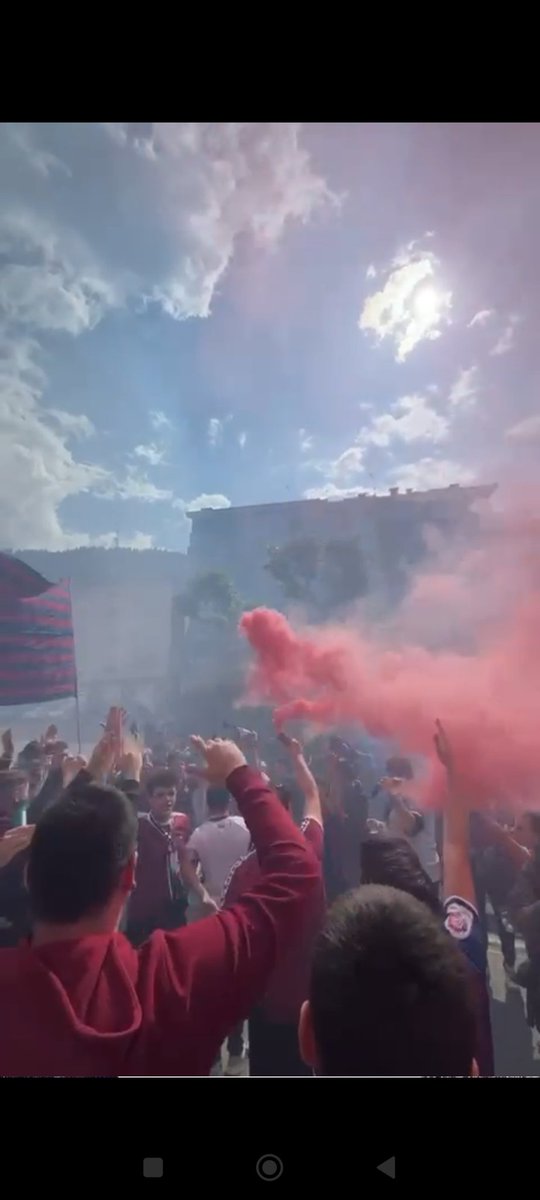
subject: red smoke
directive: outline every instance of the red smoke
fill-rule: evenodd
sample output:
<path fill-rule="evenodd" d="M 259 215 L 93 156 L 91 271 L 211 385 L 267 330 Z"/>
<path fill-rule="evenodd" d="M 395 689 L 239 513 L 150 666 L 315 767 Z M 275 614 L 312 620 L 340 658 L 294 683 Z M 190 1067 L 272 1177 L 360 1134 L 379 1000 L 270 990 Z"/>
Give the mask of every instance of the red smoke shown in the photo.
<path fill-rule="evenodd" d="M 395 624 L 391 643 L 384 634 L 327 626 L 296 631 L 281 613 L 262 608 L 244 614 L 239 626 L 256 655 L 249 682 L 252 698 L 278 705 L 274 717 L 278 726 L 291 719 L 304 719 L 326 726 L 357 723 L 373 735 L 393 738 L 404 753 L 427 755 L 433 764 L 434 719 L 441 718 L 450 734 L 459 770 L 474 808 L 497 802 L 514 807 L 540 807 L 540 593 L 538 586 L 538 539 L 521 539 L 518 565 L 513 542 L 511 564 L 498 541 L 473 559 L 474 573 L 460 576 L 460 586 L 446 588 L 446 600 L 452 605 L 467 583 L 475 617 L 470 631 L 475 643 L 464 652 L 427 649 L 416 643 L 396 644 Z M 443 576 L 433 576 L 416 587 L 423 601 L 439 607 L 441 628 L 448 623 L 448 612 L 444 611 L 445 587 Z M 435 770 L 425 784 L 425 799 L 435 802 L 440 791 L 440 772 Z M 490 619 L 478 620 L 483 590 Z M 492 591 L 505 598 L 502 612 L 496 613 Z M 502 590 L 501 572 L 510 585 Z"/>

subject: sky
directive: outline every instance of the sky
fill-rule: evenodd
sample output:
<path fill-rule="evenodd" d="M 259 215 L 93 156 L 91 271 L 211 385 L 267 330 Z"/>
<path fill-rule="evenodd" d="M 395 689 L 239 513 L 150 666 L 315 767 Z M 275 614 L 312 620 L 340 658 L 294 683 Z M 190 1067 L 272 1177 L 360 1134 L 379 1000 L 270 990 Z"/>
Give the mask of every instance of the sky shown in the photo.
<path fill-rule="evenodd" d="M 540 439 L 538 336 L 540 261 L 540 124 L 39 123 L 2 125 L 0 133 L 0 543 L 4 548 L 60 550 L 84 545 L 187 548 L 192 510 L 388 490 L 392 486 L 423 489 L 455 483 L 497 482 L 514 488 L 535 479 Z"/>

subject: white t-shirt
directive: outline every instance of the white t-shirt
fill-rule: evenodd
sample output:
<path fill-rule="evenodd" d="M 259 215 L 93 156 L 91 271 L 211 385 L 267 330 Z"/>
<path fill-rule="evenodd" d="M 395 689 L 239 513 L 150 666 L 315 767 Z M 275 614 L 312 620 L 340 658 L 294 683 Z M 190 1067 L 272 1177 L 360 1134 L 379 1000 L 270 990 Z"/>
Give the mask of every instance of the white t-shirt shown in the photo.
<path fill-rule="evenodd" d="M 212 899 L 219 903 L 221 899 L 226 881 L 236 861 L 247 854 L 251 840 L 249 831 L 243 819 L 237 816 L 228 815 L 218 820 L 207 820 L 195 830 L 188 842 L 187 847 L 199 860 L 205 886 Z"/>

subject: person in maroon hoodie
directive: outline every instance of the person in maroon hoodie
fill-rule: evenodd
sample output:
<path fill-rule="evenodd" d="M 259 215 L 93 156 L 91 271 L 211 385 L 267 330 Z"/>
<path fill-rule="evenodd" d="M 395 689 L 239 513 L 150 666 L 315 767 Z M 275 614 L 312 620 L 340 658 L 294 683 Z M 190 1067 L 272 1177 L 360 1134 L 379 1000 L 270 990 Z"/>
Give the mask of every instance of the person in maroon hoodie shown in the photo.
<path fill-rule="evenodd" d="M 304 838 L 260 774 L 247 766 L 241 750 L 231 741 L 197 739 L 193 742 L 205 757 L 209 783 L 228 787 L 249 827 L 259 859 L 260 877 L 232 908 L 172 932 L 156 931 L 138 951 L 116 930 L 136 876 L 137 818 L 127 797 L 115 789 L 87 782 L 87 773 L 82 773 L 64 796 L 43 815 L 29 847 L 28 886 L 33 915 L 33 938 L 19 947 L 0 951 L 0 1074 L 6 1076 L 84 1076 L 207 1075 L 227 1033 L 260 998 L 276 964 L 293 942 L 321 877 L 319 864 Z M 101 773 L 111 770 L 112 762 L 105 762 L 112 738 L 108 733 L 102 741 Z M 88 766 L 95 771 L 95 755 Z"/>

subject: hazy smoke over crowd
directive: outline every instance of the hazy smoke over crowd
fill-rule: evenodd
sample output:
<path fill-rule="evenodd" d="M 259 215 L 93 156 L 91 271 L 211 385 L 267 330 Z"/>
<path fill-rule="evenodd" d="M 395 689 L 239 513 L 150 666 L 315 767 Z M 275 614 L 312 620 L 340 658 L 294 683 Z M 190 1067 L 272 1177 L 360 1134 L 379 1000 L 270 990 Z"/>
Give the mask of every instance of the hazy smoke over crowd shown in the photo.
<path fill-rule="evenodd" d="M 514 807 L 540 807 L 538 764 L 540 717 L 540 522 L 526 515 L 488 521 L 480 545 L 461 554 L 459 563 L 451 562 L 449 550 L 443 566 L 415 578 L 400 611 L 381 627 L 373 628 L 356 616 L 345 624 L 294 628 L 281 613 L 262 608 L 243 614 L 240 627 L 256 655 L 249 677 L 250 696 L 274 704 L 276 725 L 295 719 L 308 720 L 324 727 L 342 723 L 362 725 L 371 735 L 392 738 L 404 753 L 429 755 L 430 765 L 423 788 L 426 802 L 438 802 L 442 780 L 433 756 L 432 740 L 435 717 L 443 720 L 451 737 L 457 761 L 472 806 L 485 806 L 495 802 Z"/>

